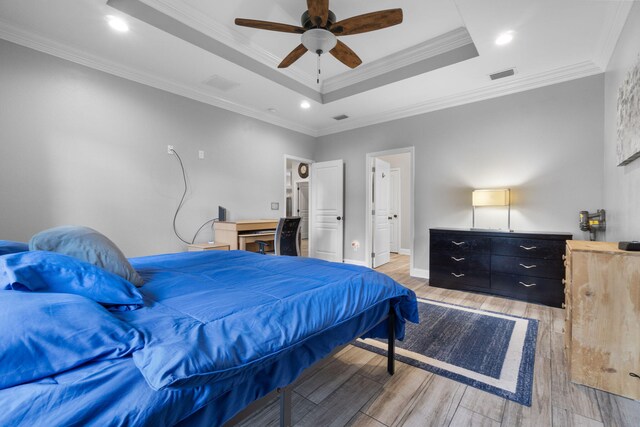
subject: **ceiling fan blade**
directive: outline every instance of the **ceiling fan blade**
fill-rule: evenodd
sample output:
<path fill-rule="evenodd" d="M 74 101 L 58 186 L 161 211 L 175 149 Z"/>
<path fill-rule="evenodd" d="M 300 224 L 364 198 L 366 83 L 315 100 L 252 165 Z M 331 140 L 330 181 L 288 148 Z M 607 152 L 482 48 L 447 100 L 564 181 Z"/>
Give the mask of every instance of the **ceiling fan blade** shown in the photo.
<path fill-rule="evenodd" d="M 325 27 L 328 19 L 329 11 L 329 0 L 307 0 L 308 12 L 311 19 L 314 24 L 319 27 Z"/>
<path fill-rule="evenodd" d="M 305 32 L 304 28 L 297 26 L 280 23 L 265 21 L 254 20 L 250 19 L 236 18 L 235 23 L 236 25 L 266 30 L 273 31 L 291 33 L 301 34 Z"/>
<path fill-rule="evenodd" d="M 285 68 L 291 65 L 301 57 L 307 52 L 307 48 L 302 44 L 300 44 L 288 55 L 283 60 L 278 66 L 278 68 Z"/>
<path fill-rule="evenodd" d="M 400 24 L 403 19 L 403 14 L 402 9 L 389 9 L 365 14 L 345 19 L 336 23 L 331 26 L 330 31 L 338 36 L 353 35 L 377 30 Z"/>
<path fill-rule="evenodd" d="M 348 46 L 339 40 L 338 40 L 336 45 L 330 52 L 334 57 L 346 65 L 351 68 L 355 68 L 361 64 L 362 60 Z"/>

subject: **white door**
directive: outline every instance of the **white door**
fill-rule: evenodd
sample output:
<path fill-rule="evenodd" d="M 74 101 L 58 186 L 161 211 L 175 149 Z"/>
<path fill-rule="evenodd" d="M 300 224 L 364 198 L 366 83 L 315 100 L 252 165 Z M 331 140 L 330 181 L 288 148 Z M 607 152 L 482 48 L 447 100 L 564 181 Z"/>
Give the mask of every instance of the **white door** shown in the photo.
<path fill-rule="evenodd" d="M 301 217 L 301 239 L 308 239 L 309 221 L 309 201 L 308 197 L 309 193 L 309 182 L 299 182 L 297 185 L 297 215 Z"/>
<path fill-rule="evenodd" d="M 335 262 L 343 262 L 343 240 L 344 168 L 342 159 L 333 161 L 311 163 L 310 214 L 310 225 L 309 256 Z"/>
<path fill-rule="evenodd" d="M 390 252 L 399 253 L 400 243 L 400 232 L 401 228 L 400 223 L 401 177 L 400 168 L 392 168 L 391 171 L 390 196 L 390 218 L 391 216 L 390 225 Z"/>
<path fill-rule="evenodd" d="M 373 267 L 376 268 L 390 261 L 390 184 L 391 180 L 390 171 L 390 164 L 375 157 L 374 162 L 373 195 L 373 208 L 374 212 L 372 216 L 373 221 Z"/>

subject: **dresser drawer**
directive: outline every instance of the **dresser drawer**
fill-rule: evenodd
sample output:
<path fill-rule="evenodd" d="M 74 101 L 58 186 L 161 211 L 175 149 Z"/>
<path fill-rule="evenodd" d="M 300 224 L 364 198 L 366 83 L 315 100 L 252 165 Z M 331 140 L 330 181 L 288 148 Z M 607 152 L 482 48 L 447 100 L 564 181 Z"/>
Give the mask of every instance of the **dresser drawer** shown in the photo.
<path fill-rule="evenodd" d="M 461 288 L 490 288 L 490 273 L 487 271 L 477 271 L 473 270 L 464 272 L 461 271 L 440 266 L 431 267 L 429 274 L 430 274 L 429 283 L 432 286 L 448 287 L 456 289 Z"/>
<path fill-rule="evenodd" d="M 551 260 L 504 256 L 494 255 L 491 259 L 491 271 L 495 273 L 515 274 L 516 275 L 538 277 L 556 279 L 562 279 L 564 271 L 564 266 L 562 260 Z"/>
<path fill-rule="evenodd" d="M 532 239 L 510 238 L 492 238 L 492 253 L 496 255 L 550 259 L 560 259 L 565 249 L 565 240 L 548 240 Z"/>
<path fill-rule="evenodd" d="M 491 287 L 494 291 L 508 295 L 531 301 L 539 302 L 558 307 L 560 307 L 564 301 L 563 286 L 560 279 L 553 279 L 525 276 L 497 273 L 493 273 L 491 277 Z"/>
<path fill-rule="evenodd" d="M 431 251 L 438 252 L 446 252 L 459 255 L 460 254 L 468 254 L 472 253 L 477 254 L 489 253 L 491 248 L 491 239 L 489 238 L 469 235 L 431 233 L 430 239 Z"/>
<path fill-rule="evenodd" d="M 479 271 L 489 271 L 491 263 L 490 260 L 490 255 L 479 255 L 457 254 L 442 252 L 438 252 L 434 253 L 431 253 L 430 264 L 444 267 L 458 273 L 462 272 L 464 273 L 476 270 Z"/>

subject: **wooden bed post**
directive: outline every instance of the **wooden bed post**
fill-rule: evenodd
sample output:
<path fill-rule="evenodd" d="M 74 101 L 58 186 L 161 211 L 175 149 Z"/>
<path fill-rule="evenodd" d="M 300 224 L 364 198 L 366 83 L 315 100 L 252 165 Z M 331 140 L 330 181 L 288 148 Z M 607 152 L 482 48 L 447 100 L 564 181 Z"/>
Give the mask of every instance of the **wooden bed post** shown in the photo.
<path fill-rule="evenodd" d="M 390 302 L 389 314 L 388 319 L 388 347 L 387 370 L 390 375 L 394 375 L 395 369 L 395 320 L 396 314 L 392 302 Z"/>

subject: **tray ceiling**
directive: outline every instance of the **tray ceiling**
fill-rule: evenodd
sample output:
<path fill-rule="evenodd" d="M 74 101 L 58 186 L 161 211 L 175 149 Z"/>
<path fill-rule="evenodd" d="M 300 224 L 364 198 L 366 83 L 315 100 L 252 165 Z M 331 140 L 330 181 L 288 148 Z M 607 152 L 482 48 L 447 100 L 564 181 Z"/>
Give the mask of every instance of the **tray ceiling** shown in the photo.
<path fill-rule="evenodd" d="M 300 0 L 212 2 L 208 0 L 110 0 L 55 0 L 0 0 L 0 37 L 39 50 L 120 76 L 311 135 L 323 135 L 603 72 L 633 2 L 626 1 L 530 0 L 434 0 L 419 2 L 406 0 L 332 1 L 329 6 L 339 19 L 379 10 L 400 7 L 404 13 L 404 23 L 384 30 L 340 38 L 362 58 L 364 64 L 353 70 L 349 69 L 329 55 L 322 55 L 322 85 L 315 83 L 316 57 L 308 53 L 287 70 L 277 70 L 277 65 L 300 41 L 298 35 L 264 31 L 234 26 L 235 17 L 274 21 L 298 25 L 306 4 Z M 126 20 L 132 30 L 125 34 L 116 34 L 106 24 L 105 15 L 117 15 Z M 500 33 L 509 30 L 515 32 L 513 43 L 499 47 L 493 42 Z M 488 74 L 516 67 L 516 75 L 492 82 Z M 135 5 L 152 13 L 122 12 Z M 301 110 L 298 104 L 304 99 L 311 100 L 311 109 Z M 331 118 L 345 113 L 350 118 L 339 122 Z M 200 38 L 194 44 L 194 34 Z"/>

